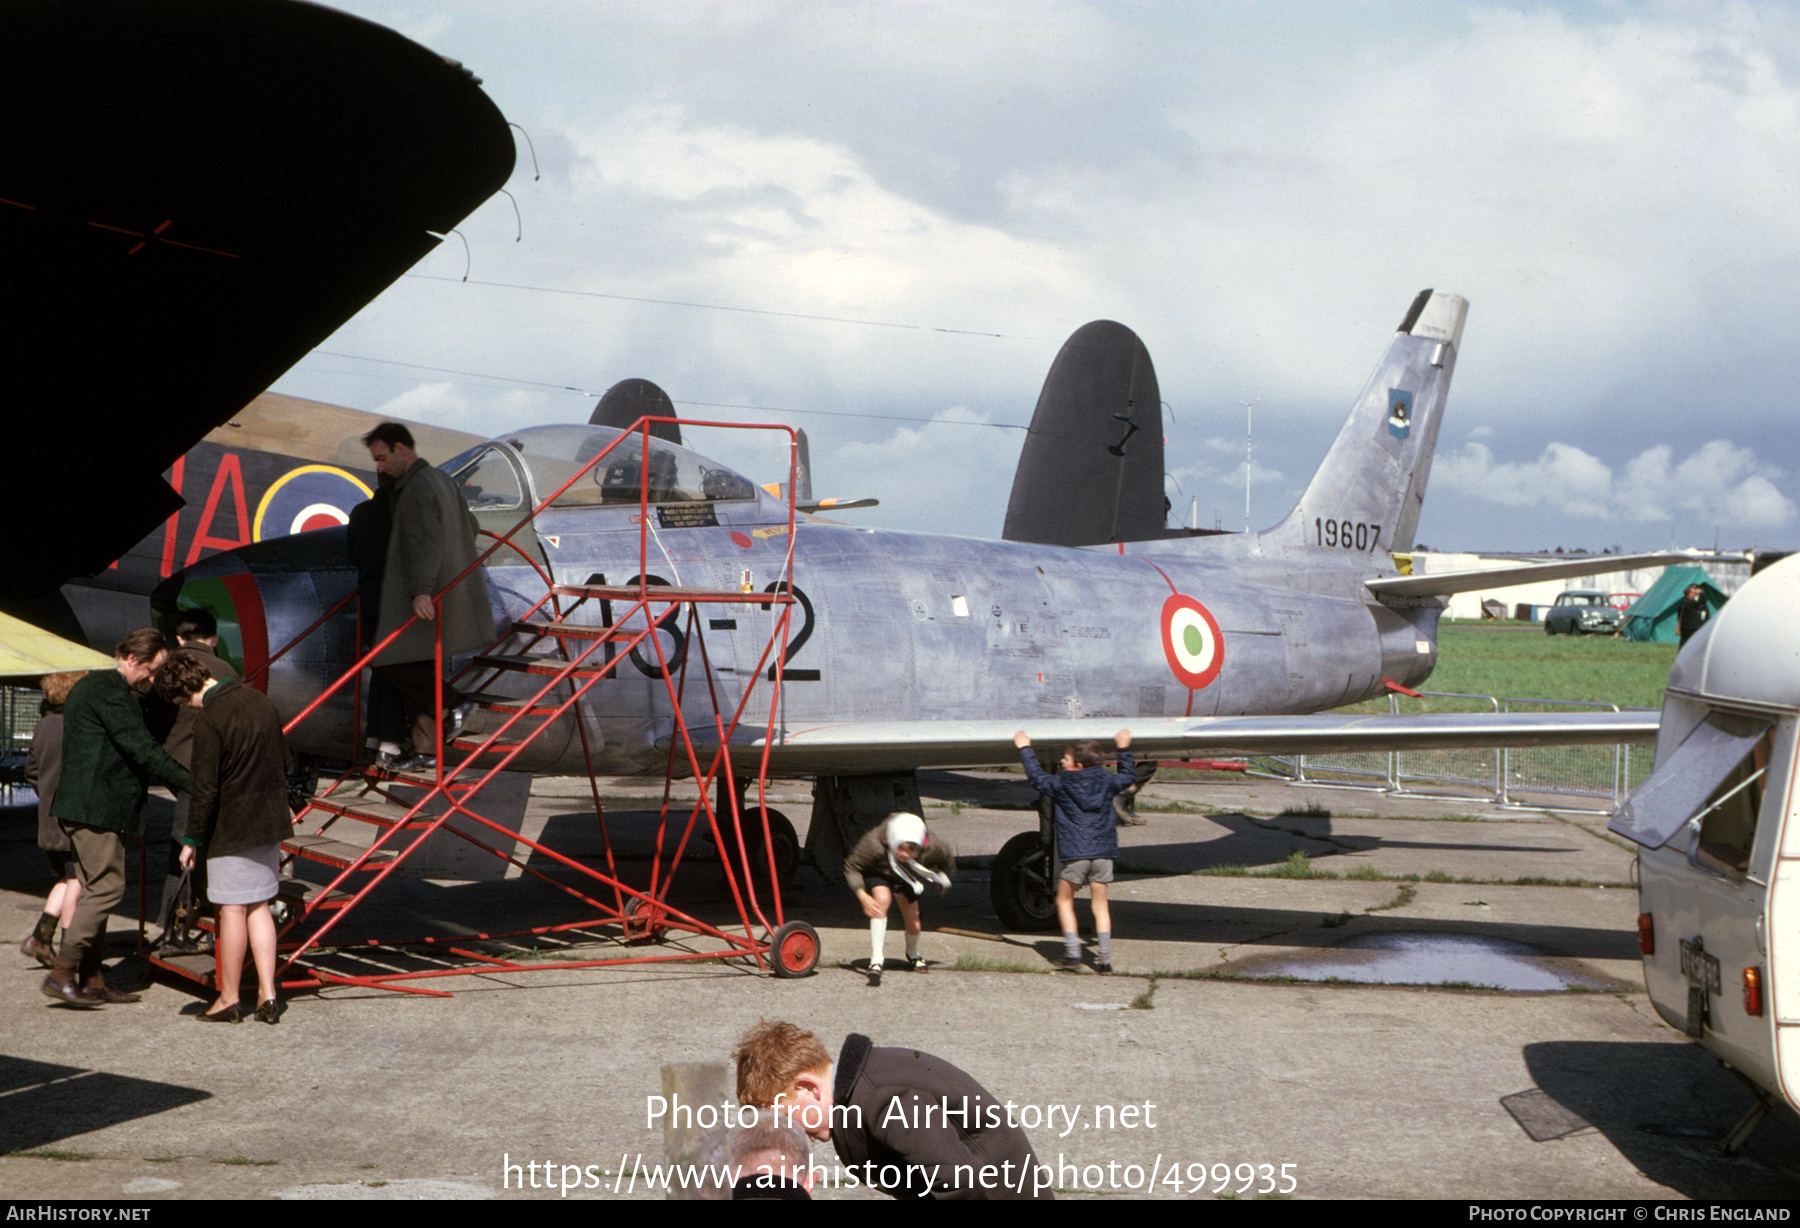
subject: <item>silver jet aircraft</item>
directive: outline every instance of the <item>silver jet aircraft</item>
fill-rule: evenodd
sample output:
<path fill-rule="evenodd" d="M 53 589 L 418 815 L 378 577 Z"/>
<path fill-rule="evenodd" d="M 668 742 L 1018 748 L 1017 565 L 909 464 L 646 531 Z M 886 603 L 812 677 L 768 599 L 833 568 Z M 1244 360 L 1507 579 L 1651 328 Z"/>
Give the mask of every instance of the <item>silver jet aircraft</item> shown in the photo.
<path fill-rule="evenodd" d="M 1135 749 L 1146 757 L 1653 740 L 1654 714 L 1375 717 L 1314 714 L 1424 682 L 1433 669 L 1443 594 L 1489 585 L 1494 573 L 1404 576 L 1464 324 L 1466 299 L 1426 290 L 1415 299 L 1299 504 L 1274 528 L 1250 534 L 1170 535 L 1085 548 L 917 534 L 798 518 L 789 554 L 790 507 L 735 472 L 670 441 L 596 425 L 543 426 L 508 433 L 448 462 L 484 529 L 501 535 L 609 445 L 619 444 L 487 563 L 498 626 L 509 627 L 555 583 L 792 593 L 784 664 L 762 660 L 779 608 L 764 604 L 696 606 L 694 616 L 668 619 L 630 653 L 604 648 L 609 670 L 576 707 L 586 738 L 569 718 L 542 733 L 512 766 L 539 773 L 583 773 L 585 749 L 599 774 L 662 774 L 669 765 L 675 691 L 665 674 L 706 663 L 714 686 L 690 684 L 681 692 L 688 727 L 711 731 L 713 705 L 730 714 L 750 691 L 730 755 L 738 769 L 817 778 L 809 847 L 828 864 L 862 818 L 917 807 L 916 769 L 1015 763 L 1014 730 L 1051 742 L 1132 728 Z M 215 556 L 174 579 L 159 595 L 160 606 L 207 605 L 252 672 L 279 646 L 322 618 L 355 586 L 340 530 L 325 530 Z M 284 713 L 297 713 L 356 660 L 353 603 L 268 672 L 268 692 Z M 355 724 L 347 687 L 294 730 L 296 750 L 343 759 Z M 1016 872 L 1022 858 L 1044 854 L 1030 832 L 1011 843 L 996 869 L 997 897 L 1046 903 Z M 1505 571 L 1510 582 L 1592 573 L 1589 560 Z M 567 619 L 594 627 L 613 625 L 613 601 L 582 601 Z M 524 639 L 497 646 L 489 666 L 519 670 Z M 485 694 L 520 695 L 516 676 L 475 683 Z M 1606 567 L 1634 567 L 1665 556 L 1609 557 Z"/>

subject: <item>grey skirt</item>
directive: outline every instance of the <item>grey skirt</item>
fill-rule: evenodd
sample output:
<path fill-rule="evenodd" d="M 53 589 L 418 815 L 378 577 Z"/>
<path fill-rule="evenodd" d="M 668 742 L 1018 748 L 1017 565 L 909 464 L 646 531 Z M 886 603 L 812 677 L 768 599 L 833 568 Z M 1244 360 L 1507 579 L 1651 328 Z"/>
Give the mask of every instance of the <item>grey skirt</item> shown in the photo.
<path fill-rule="evenodd" d="M 280 844 L 275 843 L 236 855 L 207 858 L 207 896 L 213 904 L 250 905 L 265 902 L 276 897 L 278 887 Z"/>

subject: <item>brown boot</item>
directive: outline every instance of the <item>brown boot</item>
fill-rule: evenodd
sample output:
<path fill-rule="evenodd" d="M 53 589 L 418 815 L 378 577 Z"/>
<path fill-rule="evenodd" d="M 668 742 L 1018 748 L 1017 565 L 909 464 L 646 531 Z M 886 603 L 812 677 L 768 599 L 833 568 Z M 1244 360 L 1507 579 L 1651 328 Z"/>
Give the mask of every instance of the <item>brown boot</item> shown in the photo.
<path fill-rule="evenodd" d="M 42 993 L 71 1007 L 88 1008 L 100 1006 L 105 999 L 91 993 L 76 983 L 74 962 L 58 958 L 41 986 Z"/>

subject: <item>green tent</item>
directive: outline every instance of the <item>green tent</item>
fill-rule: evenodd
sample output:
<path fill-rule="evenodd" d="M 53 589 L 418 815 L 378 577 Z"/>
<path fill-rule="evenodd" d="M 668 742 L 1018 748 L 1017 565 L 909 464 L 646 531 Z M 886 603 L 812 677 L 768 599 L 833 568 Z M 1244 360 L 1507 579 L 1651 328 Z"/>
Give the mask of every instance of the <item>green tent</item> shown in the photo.
<path fill-rule="evenodd" d="M 1688 587 L 1696 584 L 1701 587 L 1710 612 L 1715 612 L 1725 603 L 1726 597 L 1713 583 L 1703 568 L 1692 566 L 1669 566 L 1649 589 L 1628 609 L 1623 634 L 1629 640 L 1676 643 L 1679 639 L 1675 610 Z"/>

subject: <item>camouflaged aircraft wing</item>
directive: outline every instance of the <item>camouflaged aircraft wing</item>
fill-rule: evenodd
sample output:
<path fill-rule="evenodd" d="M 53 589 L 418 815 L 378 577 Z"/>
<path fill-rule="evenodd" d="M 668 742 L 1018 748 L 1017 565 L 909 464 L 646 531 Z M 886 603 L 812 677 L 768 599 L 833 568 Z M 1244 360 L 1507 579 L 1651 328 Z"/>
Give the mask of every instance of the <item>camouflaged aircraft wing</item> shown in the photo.
<path fill-rule="evenodd" d="M 1023 727 L 1035 743 L 1055 747 L 1087 737 L 1110 747 L 1115 731 L 1128 726 L 1135 756 L 1158 759 L 1473 748 L 1584 745 L 1654 742 L 1660 715 L 1654 711 L 1580 713 L 1432 714 L 1399 716 L 1334 714 L 1195 718 L 1079 719 L 1029 722 Z M 769 755 L 771 771 L 781 775 L 863 773 L 1010 764 L 1018 760 L 1012 737 L 1022 727 L 1018 720 L 974 720 L 822 723 L 779 730 Z M 761 760 L 766 731 L 741 729 L 734 738 L 733 761 L 750 766 Z"/>

